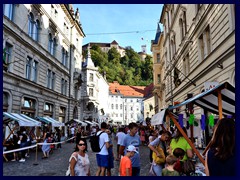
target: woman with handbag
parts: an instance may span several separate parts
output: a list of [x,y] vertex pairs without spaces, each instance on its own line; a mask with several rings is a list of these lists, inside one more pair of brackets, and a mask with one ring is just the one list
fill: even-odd
[[157,176],[162,176],[162,170],[164,166],[165,160],[166,153],[165,155],[166,149],[165,142],[169,139],[171,135],[170,132],[166,131],[164,131],[161,136],[160,136],[150,143],[148,146],[153,152],[152,156],[153,158],[152,167],[151,167],[154,172],[156,175]]
[[87,143],[85,139],[80,139],[77,145],[77,148],[75,152],[73,152],[69,160],[69,167],[67,172],[66,175],[71,176],[90,176],[90,163],[88,155],[86,152],[86,143]]

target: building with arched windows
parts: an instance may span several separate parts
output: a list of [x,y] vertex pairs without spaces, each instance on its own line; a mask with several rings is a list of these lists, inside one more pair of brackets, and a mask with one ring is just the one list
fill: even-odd
[[7,67],[3,73],[3,111],[12,113],[25,114],[30,117],[34,118],[38,116],[50,116],[56,120],[64,123],[73,118],[78,118],[80,115],[80,107],[79,103],[80,95],[79,91],[81,83],[80,77],[82,56],[82,40],[85,36],[79,21],[70,10],[73,6],[66,4],[4,4],[3,9],[4,13],[3,18],[3,44],[6,54],[5,60]]

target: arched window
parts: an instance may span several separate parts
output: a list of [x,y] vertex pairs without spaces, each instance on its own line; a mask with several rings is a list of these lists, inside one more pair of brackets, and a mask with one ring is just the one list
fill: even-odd
[[31,37],[33,37],[33,33],[34,23],[34,15],[31,13],[30,12],[28,19],[28,35]]
[[51,33],[49,33],[49,40],[48,49],[50,54],[54,56],[55,54],[55,50],[57,43],[56,38],[53,38],[53,37]]
[[73,111],[73,117],[74,119],[78,119],[78,110],[76,106]]
[[28,19],[28,34],[33,40],[38,41],[39,34],[40,24],[39,20],[35,20],[34,17],[33,13],[30,13]]

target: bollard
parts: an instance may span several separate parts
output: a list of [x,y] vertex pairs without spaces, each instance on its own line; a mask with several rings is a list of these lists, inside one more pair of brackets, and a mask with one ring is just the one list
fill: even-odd
[[35,162],[34,161],[33,165],[38,165],[37,160],[37,156],[38,148],[38,144],[36,142],[36,149]]

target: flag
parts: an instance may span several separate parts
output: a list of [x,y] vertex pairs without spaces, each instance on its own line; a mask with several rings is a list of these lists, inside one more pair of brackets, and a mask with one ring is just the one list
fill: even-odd
[[206,119],[205,115],[201,115],[201,120],[200,118],[201,125],[201,129],[204,130],[205,130],[205,122],[206,124],[205,119]]
[[179,114],[178,117],[178,122],[182,129],[183,127],[183,114]]
[[189,125],[193,125],[195,117],[194,114],[190,114],[189,121]]
[[209,126],[213,127],[214,125],[214,117],[215,116],[211,115],[209,117]]

